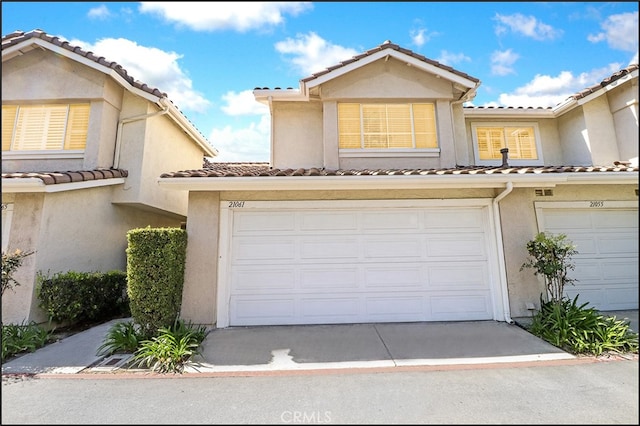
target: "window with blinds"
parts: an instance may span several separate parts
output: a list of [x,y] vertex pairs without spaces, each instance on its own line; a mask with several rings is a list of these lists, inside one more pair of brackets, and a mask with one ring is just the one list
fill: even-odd
[[476,153],[480,162],[485,162],[498,161],[502,159],[501,149],[505,147],[509,149],[508,154],[509,161],[520,162],[526,162],[532,164],[537,164],[541,162],[539,155],[539,141],[537,135],[537,126],[534,124],[517,124],[501,125],[494,123],[487,123],[483,124],[475,123],[472,127]]
[[48,105],[2,105],[2,151],[34,151],[57,150],[85,150],[88,131],[90,104],[50,104]]
[[413,149],[434,148],[438,147],[434,104],[425,103],[405,104],[375,104],[342,103],[338,105],[338,117],[339,149]]

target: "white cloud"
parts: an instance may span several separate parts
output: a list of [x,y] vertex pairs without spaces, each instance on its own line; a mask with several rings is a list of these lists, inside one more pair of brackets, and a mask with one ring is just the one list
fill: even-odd
[[268,115],[269,111],[268,106],[265,105],[256,101],[252,91],[250,90],[246,90],[239,93],[232,91],[227,92],[223,97],[223,99],[227,104],[221,108],[224,113],[231,116],[248,115]]
[[313,7],[312,2],[141,2],[138,10],[142,13],[147,13],[158,16],[170,23],[190,28],[195,31],[206,31],[231,30],[243,32],[276,26],[284,22],[284,14],[295,16]]
[[515,72],[512,66],[519,58],[519,55],[515,53],[510,49],[504,51],[494,51],[491,56],[491,72],[493,75],[504,76],[510,74],[514,74]]
[[333,66],[358,54],[359,52],[353,49],[332,44],[326,41],[313,32],[306,34],[298,34],[295,40],[290,38],[275,44],[276,50],[281,53],[294,55],[290,61],[305,77],[316,72],[322,71],[329,66]]
[[541,22],[532,16],[527,16],[517,13],[510,15],[502,15],[498,14],[493,18],[500,23],[496,26],[495,31],[497,35],[502,35],[509,31],[529,37],[538,40],[552,40],[561,36],[562,34],[562,30],[558,30],[547,24]]
[[444,50],[442,50],[440,56],[436,61],[449,66],[463,62],[470,62],[471,60],[470,58],[462,53],[455,54]]
[[639,28],[638,19],[638,12],[629,12],[610,16],[601,23],[602,32],[594,35],[589,35],[586,39],[594,43],[606,40],[607,44],[613,49],[638,53]]
[[214,147],[219,151],[219,155],[212,160],[216,162],[269,162],[270,158],[270,118],[269,114],[263,114],[257,123],[253,122],[247,127],[239,129],[235,129],[230,126],[219,129],[214,128],[208,138]]
[[111,13],[107,7],[103,4],[99,6],[94,8],[91,8],[88,13],[87,16],[92,19],[108,19],[111,15]]
[[613,63],[606,67],[592,70],[575,76],[569,71],[563,71],[556,76],[542,75],[537,75],[528,83],[518,88],[513,93],[504,93],[499,96],[499,104],[505,106],[540,107],[552,107],[562,102],[572,95],[582,90],[592,86],[600,82],[614,73],[620,70],[621,64]]
[[425,32],[428,30],[425,28],[421,28],[419,29],[415,29],[410,31],[410,36],[413,44],[419,47],[423,46],[423,45],[431,40],[431,39],[440,33],[433,31],[429,33]]
[[122,66],[130,76],[152,88],[156,88],[167,94],[170,100],[180,109],[203,113],[211,103],[199,93],[192,88],[192,82],[179,66],[178,61],[182,56],[174,52],[167,52],[156,48],[142,46],[133,41],[122,39],[104,38],[93,44],[78,40],[71,40],[71,44],[79,46],[85,50],[94,52],[99,56],[104,56],[107,61],[114,61]]

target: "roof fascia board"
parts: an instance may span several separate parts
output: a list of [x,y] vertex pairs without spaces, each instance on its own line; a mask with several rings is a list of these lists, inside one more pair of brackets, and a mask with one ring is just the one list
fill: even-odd
[[2,179],[2,193],[51,193],[93,188],[123,184],[125,183],[125,178],[119,178],[103,179],[79,182],[55,184],[46,185],[40,178],[12,178],[8,179]]
[[299,91],[301,90],[293,89],[280,90],[276,89],[255,89],[253,92],[256,101],[263,103],[268,105],[270,100],[273,101],[306,101],[310,98]]
[[468,88],[472,88],[476,87],[476,83],[468,79],[459,76],[448,71],[407,55],[401,52],[391,49],[384,49],[343,66],[307,82],[305,84],[307,90],[302,90],[305,92],[309,89],[322,84],[328,81],[343,75],[356,69],[386,57],[391,56],[412,66],[433,74],[437,76],[442,77]]
[[464,117],[477,118],[507,118],[511,119],[515,117],[518,118],[555,118],[554,110],[544,109],[494,109],[490,108],[486,109],[478,109],[464,108]]
[[[163,178],[158,178],[157,183],[166,189],[200,191],[229,191],[242,190],[257,191],[280,190],[323,190],[420,189],[491,188],[503,188],[506,183],[510,182],[516,187],[536,187],[543,186],[548,187],[567,183],[570,179],[570,173],[560,174],[504,174],[473,176],[466,175],[416,176],[332,176],[312,177],[308,176],[294,177],[227,177]],[[598,173],[599,178],[595,177],[588,183],[617,184],[630,184],[637,183],[637,176],[619,176],[619,173]],[[586,182],[576,180],[576,184]]]
[[582,98],[577,101],[578,105],[583,105],[600,96],[601,96],[623,84],[626,82],[638,77],[638,70],[634,70],[633,72],[626,75],[612,82],[592,93]]
[[165,98],[161,98],[159,104],[164,107],[165,106],[169,106],[169,116],[188,134],[191,139],[195,141],[198,146],[205,152],[205,156],[214,157],[220,153],[208,143],[208,142],[178,109],[174,104]]

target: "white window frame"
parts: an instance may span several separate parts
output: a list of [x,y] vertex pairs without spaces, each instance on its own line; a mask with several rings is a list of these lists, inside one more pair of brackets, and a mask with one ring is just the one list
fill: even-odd
[[544,165],[539,127],[537,122],[471,122],[471,132],[473,144],[474,157],[476,161],[476,165],[485,166],[500,166],[502,163],[502,159],[482,160],[478,149],[477,128],[480,127],[532,127],[534,132],[536,151],[538,158],[536,159],[515,159],[508,157],[507,161],[510,166],[539,166]]
[[[381,148],[377,149],[373,148],[339,148],[339,156],[348,158],[377,157],[439,157],[441,151],[440,146],[440,140],[438,132],[437,105],[433,102],[401,102],[401,104],[406,104],[410,105],[428,103],[434,105],[434,113],[436,136],[439,147],[433,148]],[[362,127],[362,105],[375,103],[373,102],[347,102],[350,103],[359,104],[361,113],[360,124]],[[393,102],[385,102],[381,104],[387,105],[398,104]],[[412,135],[415,145],[415,136],[412,124]],[[361,139],[365,133],[361,131]],[[410,118],[413,123],[413,113]],[[337,112],[338,116],[339,121],[339,112]]]

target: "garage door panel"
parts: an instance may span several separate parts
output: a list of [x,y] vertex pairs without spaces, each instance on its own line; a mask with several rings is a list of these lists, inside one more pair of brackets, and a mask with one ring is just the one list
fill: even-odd
[[432,320],[455,320],[488,319],[492,319],[491,308],[491,302],[489,298],[486,294],[478,293],[474,294],[464,293],[453,295],[439,295],[435,294],[431,296],[429,301]]
[[289,268],[277,267],[267,265],[257,268],[249,268],[238,269],[232,273],[232,286],[239,292],[258,292],[263,293],[271,291],[275,289],[293,289],[296,281],[295,275],[295,271]]
[[302,298],[300,301],[300,317],[307,319],[304,323],[310,323],[325,322],[334,322],[336,319],[356,321],[360,316],[360,300],[356,297],[344,297],[340,298],[334,297],[327,297],[325,298]]
[[443,266],[440,262],[428,267],[429,287],[434,289],[463,290],[489,290],[489,276],[486,264],[479,262],[474,264],[455,262]]
[[387,265],[383,267],[368,265],[364,265],[364,288],[367,289],[377,290],[384,289],[388,290],[405,288],[421,288],[425,283],[425,274],[422,266],[418,264],[398,264],[394,265]]
[[344,260],[348,259],[351,260],[358,259],[359,255],[359,243],[357,239],[353,237],[325,236],[318,236],[314,237],[308,236],[304,236],[301,242],[300,256],[302,260],[343,259]]
[[467,257],[472,260],[486,259],[486,243],[482,234],[476,233],[471,234],[457,235],[436,234],[430,235],[426,242],[428,258],[437,258],[442,259],[447,258],[458,259],[461,257]]
[[239,238],[234,241],[234,246],[232,250],[232,255],[233,261],[248,262],[259,260],[270,260],[274,261],[281,260],[293,260],[296,255],[296,245],[293,238],[280,239],[272,238]]
[[465,209],[457,210],[444,209],[440,210],[432,210],[424,212],[424,221],[426,229],[451,229],[458,232],[467,232],[470,230],[482,230],[484,226],[484,222],[482,210],[478,209]]
[[412,229],[416,230],[419,229],[419,213],[415,211],[382,211],[378,212],[362,212],[362,228],[366,231],[373,231],[380,230],[387,231],[397,229],[405,230]]
[[414,295],[399,296],[390,293],[380,297],[366,297],[366,309],[365,316],[375,321],[386,321],[390,320],[403,321],[419,321],[424,320],[424,297],[418,294]]
[[234,323],[238,325],[249,325],[254,324],[261,325],[271,323],[289,323],[295,316],[295,302],[292,297],[268,298],[260,297],[262,298],[244,298],[240,299],[232,298],[230,302],[230,316]]
[[338,267],[334,266],[321,269],[313,268],[306,266],[300,266],[300,289],[315,291],[335,291],[336,289],[347,290],[355,290],[358,286],[358,268],[354,267]]
[[[231,220],[233,224],[230,246],[232,254],[228,267],[231,273],[229,319],[231,325],[318,324],[323,323],[491,319],[493,314],[487,243],[487,206],[480,208],[400,208],[386,207],[352,211],[303,209],[282,214],[268,209],[261,211],[233,210]],[[433,318],[431,297],[435,294],[445,302],[448,295],[459,301],[458,307],[448,307],[440,311],[437,318]],[[274,222],[257,216],[269,217],[274,212],[276,216]],[[458,312],[470,306],[473,310],[463,315]],[[477,308],[477,299],[482,300],[483,308]]]
[[293,231],[295,228],[295,215],[291,212],[274,212],[274,214],[266,216],[256,212],[243,212],[242,216],[237,214],[234,218],[233,227],[234,234],[240,235],[257,231],[263,232],[268,231]]
[[604,236],[599,236],[598,241],[599,252],[602,254],[613,254],[617,255],[621,254],[625,255],[638,254],[638,234],[609,234]]
[[303,231],[310,231],[314,233],[324,230],[326,231],[347,230],[358,230],[358,220],[357,213],[353,212],[324,212],[320,213],[310,212],[303,214],[297,214],[300,224],[300,229]]
[[545,229],[550,232],[556,233],[555,229],[561,229],[565,230],[564,233],[568,233],[571,229],[580,229],[591,228],[593,227],[590,215],[582,215],[573,217],[561,211],[554,212],[550,212],[545,211],[544,215],[545,225]]
[[422,238],[418,236],[396,236],[379,236],[375,238],[367,237],[363,239],[364,257],[372,259],[381,258],[392,258],[392,257],[408,259],[415,259],[423,256],[421,251],[422,243]]
[[638,215],[637,211],[625,210],[610,210],[606,211],[600,211],[592,213],[592,219],[594,228],[606,230],[609,229],[630,228],[637,227]]

